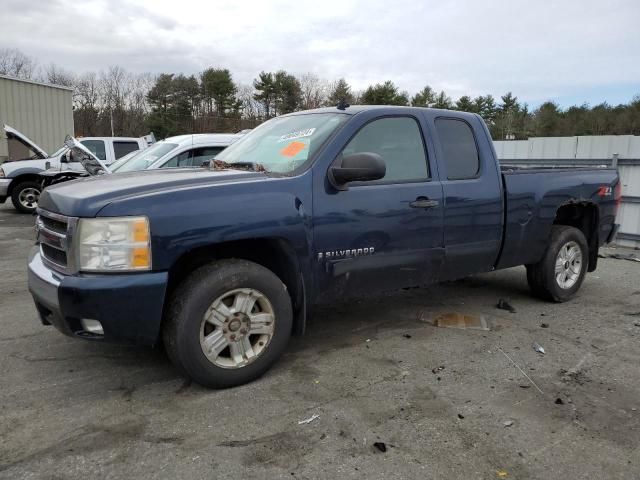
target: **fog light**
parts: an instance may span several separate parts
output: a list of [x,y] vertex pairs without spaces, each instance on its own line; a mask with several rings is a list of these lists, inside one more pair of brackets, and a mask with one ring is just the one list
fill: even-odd
[[104,335],[104,331],[102,326],[100,322],[96,320],[92,319],[81,319],[81,325],[84,331],[97,335]]

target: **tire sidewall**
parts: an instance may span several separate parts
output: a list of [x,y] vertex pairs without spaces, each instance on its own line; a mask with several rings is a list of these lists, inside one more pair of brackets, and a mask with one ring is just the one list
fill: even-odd
[[42,191],[41,187],[38,182],[32,181],[24,181],[20,183],[13,189],[11,197],[14,207],[19,211],[23,213],[33,213],[37,208],[30,209],[23,206],[20,202],[20,194],[24,189],[29,188],[34,188],[38,190],[41,195]]
[[[589,254],[588,246],[585,237],[581,231],[573,227],[564,227],[560,228],[554,227],[556,230],[545,260],[546,266],[545,278],[549,292],[555,301],[563,302],[570,299],[579,290],[588,270]],[[572,241],[577,242],[582,254],[582,265],[579,277],[576,282],[571,288],[565,289],[561,288],[556,279],[555,270],[555,265],[558,254],[563,246]]]
[[[222,262],[198,270],[191,278],[197,281],[187,281],[184,289],[179,289],[177,294],[183,297],[177,301],[180,310],[174,313],[177,324],[173,331],[178,360],[184,370],[197,382],[204,385],[220,388],[246,383],[260,376],[276,362],[284,350],[291,334],[292,320],[291,300],[285,286],[276,275],[262,266],[246,261]],[[267,347],[255,361],[239,369],[228,369],[217,366],[208,360],[200,346],[200,330],[203,316],[214,300],[227,292],[238,288],[249,288],[257,290],[266,296],[273,308],[275,315],[274,334]]]

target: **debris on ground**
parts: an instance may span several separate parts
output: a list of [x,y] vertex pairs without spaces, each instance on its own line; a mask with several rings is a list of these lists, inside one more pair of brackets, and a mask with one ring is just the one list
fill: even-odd
[[313,414],[312,416],[306,419],[299,421],[298,420],[298,425],[308,424],[319,418],[321,416],[318,414]]
[[497,469],[496,474],[499,478],[504,478],[508,477],[508,472],[505,470],[498,470]]
[[613,253],[609,255],[605,255],[599,254],[598,257],[601,258],[610,258],[622,260],[626,260],[636,262],[640,262],[640,258],[639,258],[633,253]]
[[543,328],[549,328],[549,324],[547,323],[541,323],[540,327]]
[[558,397],[557,399],[556,397],[555,404],[559,405],[563,405],[564,403],[564,401],[560,398]]
[[635,321],[634,326],[639,327],[640,327],[640,322],[636,322]]
[[503,424],[504,427],[511,427],[514,423],[514,421],[510,420],[506,421],[504,421]]
[[544,393],[540,388],[524,371],[521,367],[517,364],[499,347],[496,349],[501,352],[530,382],[541,394],[545,394]]
[[385,443],[383,442],[375,442],[373,445],[376,449],[383,453],[387,451],[387,447]]
[[408,339],[412,338],[412,335],[408,334],[403,334],[403,337]]
[[516,313],[516,309],[511,305],[509,301],[501,298],[496,305],[496,308],[508,311],[512,313]]
[[531,387],[531,385],[525,384],[521,385],[518,386],[523,389],[527,389]]
[[480,316],[465,314],[457,312],[447,312],[439,315],[427,323],[430,323],[434,326],[444,328],[467,329],[489,331],[493,328],[491,322],[484,316]]
[[534,344],[532,346],[535,351],[539,353],[544,354],[546,353],[544,348],[536,342],[534,342]]
[[457,414],[459,415],[457,415],[459,419],[463,419],[465,418],[464,415],[463,415],[459,413]]
[[432,369],[432,373],[435,374],[445,369],[445,366],[443,365],[440,366]]

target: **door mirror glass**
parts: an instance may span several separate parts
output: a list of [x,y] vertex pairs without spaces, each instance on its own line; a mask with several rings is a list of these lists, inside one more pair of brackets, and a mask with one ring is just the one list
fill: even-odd
[[347,183],[357,181],[372,181],[384,178],[386,171],[386,166],[384,161],[379,154],[368,152],[362,152],[344,156],[338,160],[339,166],[332,166],[329,171],[329,181],[337,189],[344,190]]

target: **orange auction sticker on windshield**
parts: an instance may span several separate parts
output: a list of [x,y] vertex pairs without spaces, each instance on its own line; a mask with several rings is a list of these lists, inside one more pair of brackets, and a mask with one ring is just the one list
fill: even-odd
[[280,150],[280,155],[288,157],[293,157],[296,155],[306,147],[306,143],[294,141],[287,145],[287,146]]

